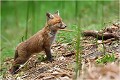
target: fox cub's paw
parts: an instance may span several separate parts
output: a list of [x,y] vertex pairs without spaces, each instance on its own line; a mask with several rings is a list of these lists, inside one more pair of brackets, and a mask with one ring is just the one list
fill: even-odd
[[48,58],[48,62],[49,61],[51,62],[55,60],[51,57],[52,58]]

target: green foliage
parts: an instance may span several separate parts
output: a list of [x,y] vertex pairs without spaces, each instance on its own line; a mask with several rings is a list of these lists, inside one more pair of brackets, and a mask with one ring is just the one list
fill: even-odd
[[39,55],[38,60],[39,61],[41,62],[46,60],[47,58],[43,55]]
[[76,77],[77,79],[77,77],[80,73],[79,72],[81,69],[81,60],[82,62],[81,57],[81,44],[80,46],[81,41],[81,37],[80,33],[81,29],[81,26],[78,25],[77,28],[78,26],[77,32],[77,36],[76,41],[77,39],[76,44],[76,68],[75,66]]
[[113,53],[111,54],[106,54],[101,58],[97,59],[96,62],[97,63],[103,64],[109,62],[114,62],[115,61],[115,57]]
[[66,25],[70,28],[72,28],[70,29],[74,31],[68,32],[64,31],[60,31],[59,35],[58,33],[57,35],[57,39],[55,39],[59,42],[64,43],[71,43],[73,39],[74,39],[77,34],[76,35],[77,26],[75,25],[68,25],[70,24]]

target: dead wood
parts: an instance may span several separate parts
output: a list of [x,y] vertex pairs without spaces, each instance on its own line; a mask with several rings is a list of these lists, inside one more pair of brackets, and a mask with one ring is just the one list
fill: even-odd
[[[112,39],[109,39],[99,43],[97,43],[97,45],[102,44],[110,43],[116,39],[114,38],[110,38]],[[88,44],[83,46],[86,46],[84,47],[92,46],[96,46],[96,44]]]
[[98,40],[102,40],[103,37],[103,40],[111,39],[112,38],[119,39],[119,37],[114,33],[102,33],[97,31],[91,30],[87,30],[83,32],[83,36],[92,36],[98,39]]
[[62,55],[65,57],[69,57],[75,54],[74,52],[70,52],[69,54]]

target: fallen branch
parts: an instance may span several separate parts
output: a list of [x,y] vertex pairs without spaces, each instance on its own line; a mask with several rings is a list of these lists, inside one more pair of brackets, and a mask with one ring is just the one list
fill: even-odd
[[92,30],[88,30],[83,32],[83,36],[92,36],[98,39],[98,40],[102,40],[103,37],[103,40],[112,39],[110,38],[115,38],[117,40],[120,38],[114,33],[101,33],[97,31]]

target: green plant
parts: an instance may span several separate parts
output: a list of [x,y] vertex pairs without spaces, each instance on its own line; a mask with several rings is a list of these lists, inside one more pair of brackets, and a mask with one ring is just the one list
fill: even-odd
[[43,55],[39,55],[38,60],[39,61],[41,62],[46,60],[47,58]]
[[106,54],[101,58],[97,59],[96,62],[97,63],[103,64],[109,62],[114,62],[115,61],[115,57],[113,53],[111,54]]
[[[82,50],[81,43],[81,26],[78,22],[77,28],[77,32],[76,43],[76,56],[75,54],[76,60],[76,67],[75,65],[76,78],[76,80],[79,75],[80,77],[80,71],[82,67],[82,63],[80,62],[82,62],[82,58],[81,55],[82,57],[81,50]],[[78,19],[77,22],[81,20],[79,19]]]

